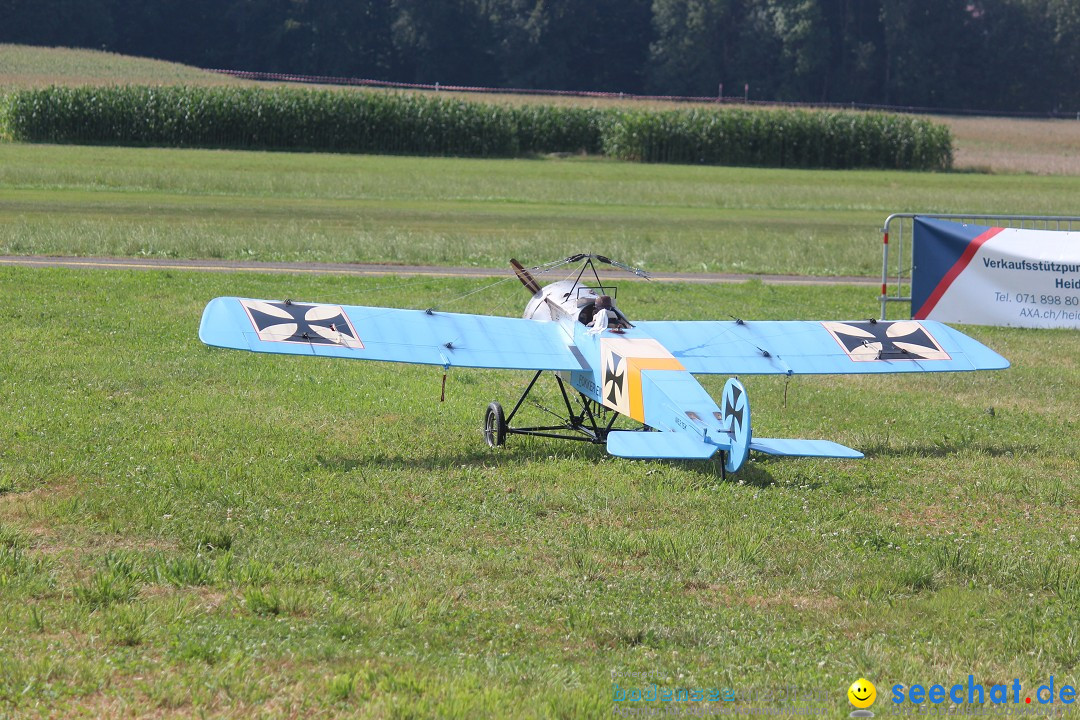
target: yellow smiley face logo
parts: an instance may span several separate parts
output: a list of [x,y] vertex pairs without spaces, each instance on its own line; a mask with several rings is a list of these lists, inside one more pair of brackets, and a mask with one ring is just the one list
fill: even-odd
[[864,678],[860,678],[849,687],[848,693],[848,697],[850,704],[859,709],[865,709],[870,707],[876,700],[876,689],[873,684]]

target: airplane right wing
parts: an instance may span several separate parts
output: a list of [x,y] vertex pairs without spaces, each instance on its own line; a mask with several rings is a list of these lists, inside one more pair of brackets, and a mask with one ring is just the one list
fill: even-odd
[[643,321],[635,323],[637,328],[660,342],[689,372],[697,374],[848,374],[987,370],[1008,368],[1009,362],[991,349],[970,337],[941,323],[932,321],[887,321],[863,320],[843,322],[821,321]]

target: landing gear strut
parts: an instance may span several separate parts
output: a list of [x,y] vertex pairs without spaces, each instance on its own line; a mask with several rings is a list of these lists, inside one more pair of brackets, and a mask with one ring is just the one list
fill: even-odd
[[535,386],[543,371],[537,371],[509,414],[504,416],[503,407],[497,402],[490,403],[485,411],[484,422],[484,437],[489,446],[496,447],[504,444],[507,435],[523,435],[584,441],[603,445],[619,416],[617,412],[611,411],[579,392],[575,393],[580,409],[575,410],[565,383],[560,375],[553,373],[565,408],[565,417],[547,409],[560,423],[542,426],[516,427],[510,424]]

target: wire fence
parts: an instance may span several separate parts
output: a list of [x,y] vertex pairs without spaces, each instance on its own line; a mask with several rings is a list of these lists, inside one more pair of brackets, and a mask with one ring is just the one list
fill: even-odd
[[1080,120],[1080,110],[1060,110],[1044,113],[997,110],[983,110],[850,102],[844,103],[779,101],[754,99],[750,97],[750,86],[745,84],[744,95],[724,95],[720,85],[716,96],[653,95],[619,92],[572,90],[555,90],[456,85],[437,83],[407,83],[365,78],[272,73],[224,69],[207,69],[207,71],[247,80],[270,82],[364,87],[424,91],[548,97],[571,97],[642,102],[664,102],[693,104],[746,105],[766,107],[780,107],[860,110],[929,115],[958,115],[1029,118],[1059,118]]

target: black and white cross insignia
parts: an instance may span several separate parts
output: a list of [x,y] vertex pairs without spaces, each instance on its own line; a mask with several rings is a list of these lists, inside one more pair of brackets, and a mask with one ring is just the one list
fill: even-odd
[[623,358],[614,353],[610,353],[610,365],[605,366],[603,383],[606,400],[613,405],[619,405],[621,398],[625,395],[626,366]]
[[340,306],[304,304],[288,302],[273,303],[262,301],[240,300],[260,340],[271,342],[283,342],[322,345],[334,345],[363,350],[363,345],[350,321]]
[[745,423],[745,402],[739,402],[743,394],[742,390],[738,387],[733,386],[731,394],[724,398],[723,419],[725,421],[731,418],[732,422],[729,430],[739,433]]
[[852,361],[904,360],[949,360],[950,356],[941,347],[932,335],[919,323],[914,321],[878,322],[822,322],[824,326],[842,347]]

